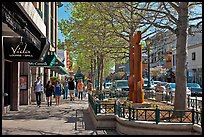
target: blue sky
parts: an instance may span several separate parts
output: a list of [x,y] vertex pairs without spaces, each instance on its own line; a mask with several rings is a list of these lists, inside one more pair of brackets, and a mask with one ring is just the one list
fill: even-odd
[[[62,18],[67,19],[71,16],[71,12],[70,14],[71,11],[68,11],[65,6],[70,2],[63,2],[63,6],[58,9],[58,22],[60,22]],[[59,40],[64,41],[64,39],[63,35],[59,29],[58,31],[58,39],[61,39]]]
[[[58,13],[58,21],[59,23],[62,18],[67,19],[71,16],[71,11],[66,9],[66,7],[65,6],[71,2],[62,2],[63,4],[63,6],[59,8]],[[58,31],[58,39],[61,39],[59,40],[64,41],[64,39],[63,35],[59,29]],[[202,16],[202,7],[198,7],[196,8],[197,12],[201,13]],[[194,22],[194,24],[198,22],[194,21],[193,24]]]

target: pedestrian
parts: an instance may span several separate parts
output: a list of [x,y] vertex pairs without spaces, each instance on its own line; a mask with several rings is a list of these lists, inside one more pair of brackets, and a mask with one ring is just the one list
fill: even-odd
[[85,99],[87,92],[87,88],[86,84],[84,84],[83,96]]
[[[78,91],[77,86],[75,92],[75,97],[78,97]],[[75,85],[79,84],[78,83],[78,79],[75,79]]]
[[[55,89],[56,84],[56,80],[54,80],[52,84],[54,87]],[[55,98],[55,94],[53,94],[53,98]]]
[[78,98],[79,100],[81,98],[82,101],[83,97],[83,93],[85,86],[84,88],[84,84],[80,78],[79,81],[77,85],[78,95],[79,93]]
[[87,87],[87,93],[91,94],[92,92],[92,85],[93,87],[91,80],[88,80]]
[[60,98],[62,94],[62,87],[60,83],[58,82],[60,81],[56,81],[56,85],[54,89],[55,97],[56,102],[56,106],[59,106],[60,100]]
[[51,82],[52,81],[48,81],[46,85],[46,90],[45,91],[47,92],[45,92],[47,100],[47,104],[48,106],[52,106],[52,95],[54,92],[54,87]]
[[44,89],[42,82],[40,79],[40,77],[38,76],[36,81],[34,83],[34,91],[36,95],[36,99],[37,105],[39,108],[41,104],[41,94],[43,93]]
[[69,90],[68,89],[68,78],[65,78],[65,81],[63,85],[64,89],[64,94],[63,99],[67,99]]
[[68,81],[68,86],[70,97],[70,101],[74,101],[75,95],[75,86],[76,88],[75,84],[74,79],[75,78],[71,77],[69,83]]

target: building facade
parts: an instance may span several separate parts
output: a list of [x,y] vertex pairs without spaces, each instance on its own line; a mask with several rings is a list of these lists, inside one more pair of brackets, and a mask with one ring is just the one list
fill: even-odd
[[[58,38],[57,36],[58,32],[58,8],[61,2],[3,2],[2,5],[2,65],[1,71],[2,70],[1,76],[2,78],[1,86],[2,90],[2,112],[5,113],[9,110],[18,110],[19,106],[23,104],[26,105],[30,104],[33,101],[35,101],[35,96],[33,90],[33,84],[37,77],[40,76],[44,84],[50,79],[51,74],[55,75],[58,73],[62,73],[56,64],[60,64],[60,60],[54,56],[57,50],[56,46]],[[56,60],[54,65],[50,67],[46,60],[50,55]],[[52,69],[57,68],[59,69]]]
[[[154,46],[152,50],[151,61],[151,67],[154,67],[161,66],[164,68],[168,69],[172,68],[173,71],[177,70],[176,69],[176,35],[169,31],[165,33],[159,33],[155,35],[155,36],[151,38]],[[188,82],[194,82],[199,83],[202,87],[202,33],[196,33],[193,35],[188,35],[187,44],[187,78]]]
[[41,61],[44,59],[45,55],[49,48],[49,44],[47,43],[46,32],[46,27],[43,21],[35,9],[32,3],[26,2],[3,2],[2,5],[2,61],[2,72],[1,76],[2,80],[1,86],[2,90],[2,111],[3,113],[9,110],[18,110],[22,98],[21,95],[23,94],[28,97],[30,92],[30,78],[28,74],[29,70],[24,68],[28,67],[28,62],[33,61]]
[[187,66],[188,82],[194,82],[199,83],[202,87],[202,33],[195,33],[195,35],[190,35],[188,39],[188,46],[187,48],[188,50],[187,55],[188,53],[187,62]]

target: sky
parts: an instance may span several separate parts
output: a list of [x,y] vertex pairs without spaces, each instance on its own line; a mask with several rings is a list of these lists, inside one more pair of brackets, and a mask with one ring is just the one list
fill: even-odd
[[[70,2],[63,2],[63,6],[58,9],[58,22],[60,22],[62,18],[67,19],[71,16],[71,12],[70,14],[71,11],[68,11],[65,6]],[[64,41],[64,39],[63,35],[59,29],[58,31],[58,39],[61,39],[59,40]]]
[[[71,11],[69,11],[64,7],[68,4],[70,3],[68,2],[62,2],[63,4],[63,6],[59,8],[58,13],[58,21],[59,23],[62,18],[67,19],[71,16],[71,12],[70,14]],[[64,41],[64,39],[63,35],[59,29],[58,31],[58,39],[61,39],[59,40]],[[202,14],[202,7],[199,7],[195,9],[199,11],[196,11]]]

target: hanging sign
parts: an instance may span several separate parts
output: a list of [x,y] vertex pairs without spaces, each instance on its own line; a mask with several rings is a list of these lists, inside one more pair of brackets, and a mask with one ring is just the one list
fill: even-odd
[[35,43],[30,43],[32,42],[27,41],[21,36],[4,36],[3,38],[4,54],[6,59],[20,61],[24,61],[26,60],[30,61],[34,59],[38,59],[41,52],[35,45]]

